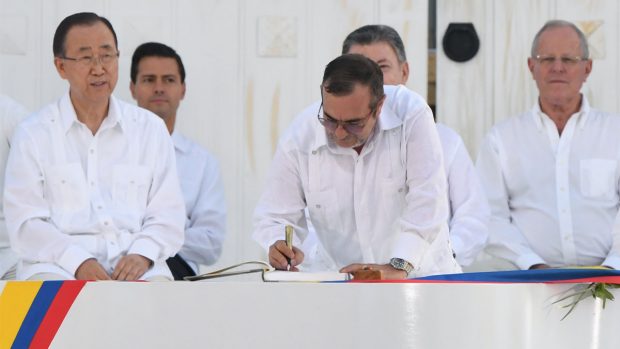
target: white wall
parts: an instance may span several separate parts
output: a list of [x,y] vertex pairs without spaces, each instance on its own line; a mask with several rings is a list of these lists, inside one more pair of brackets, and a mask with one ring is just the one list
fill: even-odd
[[67,84],[59,78],[53,66],[52,41],[56,26],[67,15],[81,11],[92,11],[109,18],[117,32],[120,52],[119,81],[114,95],[131,101],[128,85],[131,54],[136,46],[145,41],[161,41],[175,48],[183,58],[187,73],[187,94],[179,112],[177,129],[208,148],[220,161],[225,183],[228,211],[228,237],[219,266],[249,259],[264,259],[264,254],[250,238],[252,212],[260,194],[277,139],[297,112],[319,97],[319,86],[324,66],[339,54],[341,42],[349,32],[364,24],[379,23],[391,25],[401,33],[408,51],[412,74],[409,87],[426,96],[428,3],[424,0],[132,0],[0,0],[0,92],[13,97],[33,111],[61,96],[67,89]]

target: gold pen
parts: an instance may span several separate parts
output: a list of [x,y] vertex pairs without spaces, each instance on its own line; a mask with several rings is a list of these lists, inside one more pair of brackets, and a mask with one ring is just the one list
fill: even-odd
[[[288,248],[289,247],[292,251],[293,245],[292,243],[293,239],[293,227],[290,225],[286,225],[285,228],[285,242]],[[286,257],[289,268],[290,270],[290,265],[291,261],[290,258]]]

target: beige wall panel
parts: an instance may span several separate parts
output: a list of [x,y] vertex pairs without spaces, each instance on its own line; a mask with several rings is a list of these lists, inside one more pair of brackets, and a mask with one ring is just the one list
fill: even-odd
[[[303,42],[306,37],[306,1],[260,0],[242,2],[241,15],[241,25],[242,41],[240,50],[242,75],[241,90],[241,101],[243,108],[241,116],[243,135],[241,152],[237,155],[243,159],[241,181],[237,183],[242,189],[243,198],[240,207],[242,224],[240,228],[238,243],[248,246],[245,252],[252,250],[263,258],[264,252],[251,240],[252,224],[251,217],[262,190],[278,139],[295,115],[305,104],[304,88],[305,84],[306,47]],[[246,259],[250,255],[245,253]]]
[[[492,109],[491,105],[493,53],[492,8],[493,0],[438,0],[437,5],[437,96],[436,114],[437,120],[449,126],[459,133],[463,139],[471,154],[475,156],[475,151],[483,132],[480,126],[481,120],[488,118]],[[450,60],[443,51],[442,42],[446,30],[450,22],[472,22],[480,40],[480,48],[477,54],[471,60],[461,63]]]
[[[131,58],[136,47],[144,42],[153,41],[161,42],[176,48],[173,32],[173,28],[177,18],[175,2],[169,0],[134,0],[130,1],[108,1],[107,11],[103,15],[107,17],[113,25],[118,37],[118,48],[120,52],[119,65],[119,78],[114,94],[125,101],[134,102],[129,91]],[[181,50],[181,57],[185,56]],[[148,7],[148,13],[144,9]]]
[[493,19],[494,42],[493,87],[492,92],[487,101],[493,105],[492,114],[478,120],[482,133],[483,137],[493,124],[506,118],[530,109],[537,99],[538,93],[534,82],[527,66],[527,59],[530,55],[532,41],[536,33],[548,19],[553,17],[554,10],[552,1],[527,0],[505,0],[494,2]]
[[593,70],[582,90],[594,108],[610,112],[620,112],[620,107],[618,99],[618,86],[617,82],[619,78],[618,64],[620,60],[620,53],[618,47],[620,28],[618,22],[620,8],[617,0],[590,0],[586,1],[571,2],[571,6],[564,6],[562,2],[558,0],[557,17],[571,21],[578,25],[584,32],[589,42],[590,54],[593,59]]
[[410,68],[410,74],[407,86],[421,95],[425,98],[427,97],[428,65],[428,1],[422,0],[379,0],[379,23],[389,25],[398,31],[404,43]]
[[306,41],[309,60],[306,76],[307,80],[306,91],[310,97],[305,102],[311,102],[320,98],[319,88],[326,64],[341,54],[343,40],[352,31],[365,24],[378,23],[377,2],[373,0],[319,0],[315,1],[308,1],[307,9],[309,26]]
[[[27,2],[9,1],[3,1],[0,10],[0,92],[12,96],[21,103],[28,106],[36,105],[40,97],[40,81],[41,71],[44,67],[40,59],[41,51],[41,4],[32,5]],[[50,52],[46,52],[50,58],[46,62],[45,69],[51,69],[51,41],[50,43]],[[18,81],[28,81],[28,83],[14,83]]]

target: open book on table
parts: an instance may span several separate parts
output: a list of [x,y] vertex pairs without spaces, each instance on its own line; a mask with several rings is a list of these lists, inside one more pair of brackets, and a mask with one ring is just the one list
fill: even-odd
[[273,269],[270,265],[265,262],[259,261],[249,261],[230,266],[225,268],[202,274],[194,276],[185,277],[185,280],[192,281],[204,280],[237,275],[255,273],[260,273],[264,282],[314,282],[337,281],[344,281],[352,279],[351,274],[334,271],[308,272],[301,271],[297,272],[277,270]]

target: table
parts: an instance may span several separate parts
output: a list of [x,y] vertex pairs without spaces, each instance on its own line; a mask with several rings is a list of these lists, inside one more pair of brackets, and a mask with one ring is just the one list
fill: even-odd
[[[564,321],[560,320],[566,311],[560,304],[551,304],[576,284],[412,283],[269,283],[235,280],[198,282],[89,282],[84,284],[52,341],[50,348],[327,348],[620,348],[620,300],[609,302],[604,310],[600,302],[590,297],[582,301]],[[0,289],[7,283],[1,281]]]

